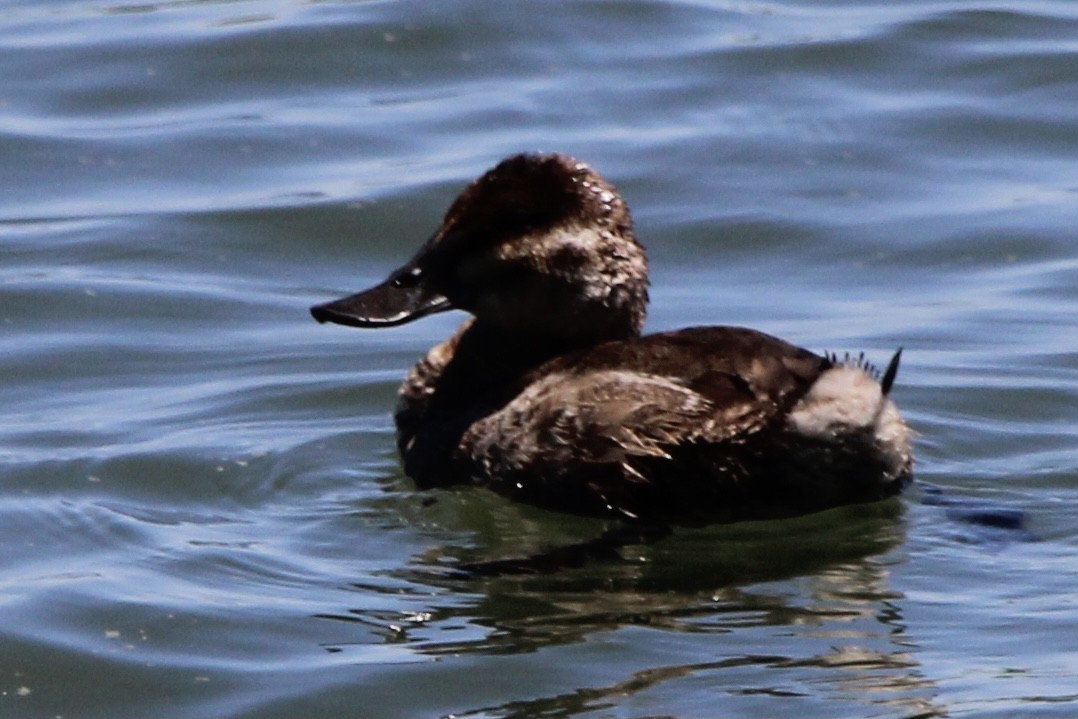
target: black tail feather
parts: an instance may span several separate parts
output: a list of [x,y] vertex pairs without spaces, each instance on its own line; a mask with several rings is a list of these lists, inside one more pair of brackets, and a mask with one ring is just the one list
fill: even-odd
[[897,374],[903,349],[900,347],[893,356],[888,365],[880,382],[882,390],[884,396],[888,395],[891,389]]
[[832,365],[838,365],[850,367],[858,367],[880,382],[883,395],[887,396],[892,387],[897,374],[903,348],[900,347],[890,361],[882,377],[876,367],[867,361],[863,351],[855,356],[847,352],[841,360],[837,353],[824,352],[824,357]]

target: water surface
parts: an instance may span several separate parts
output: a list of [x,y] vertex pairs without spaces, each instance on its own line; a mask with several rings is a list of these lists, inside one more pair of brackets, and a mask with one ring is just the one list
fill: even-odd
[[[1072,717],[1078,709],[1077,601],[1078,401],[1078,153],[1078,7],[1069,2],[446,2],[195,2],[23,1],[0,6],[0,551],[0,715],[14,717],[822,717]],[[627,546],[618,557],[544,575],[459,579],[453,565],[509,557],[594,537],[607,525],[515,506],[480,491],[417,492],[398,467],[389,412],[402,374],[463,318],[454,313],[381,333],[316,326],[306,307],[379,280],[427,236],[462,185],[510,152],[567,151],[597,166],[628,198],[653,265],[651,331],[707,322],[751,325],[820,351],[864,351],[877,363],[906,348],[895,396],[918,433],[918,487],[901,500],[786,521],[683,530],[660,542]]]

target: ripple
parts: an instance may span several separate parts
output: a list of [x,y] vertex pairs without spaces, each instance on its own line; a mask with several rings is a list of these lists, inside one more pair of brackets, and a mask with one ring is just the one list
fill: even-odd
[[[1053,1],[973,7],[963,3],[577,2],[550,13],[535,5],[344,2],[66,2],[2,9],[0,139],[7,175],[0,210],[0,457],[0,605],[0,699],[11,716],[192,717],[650,715],[786,715],[792,699],[807,717],[1057,713],[1074,700],[1073,512],[1078,360],[1072,336],[1078,301],[1073,165],[1075,6]],[[455,328],[459,313],[376,334],[327,329],[309,321],[308,305],[379,280],[428,236],[459,187],[506,153],[531,149],[569,151],[598,166],[628,197],[653,265],[653,329],[717,322],[757,326],[818,350],[865,351],[875,360],[906,347],[895,396],[917,431],[918,477],[941,488],[938,503],[915,490],[904,501],[783,522],[698,529],[549,574],[465,578],[459,567],[517,558],[592,539],[608,527],[513,505],[480,490],[419,492],[400,473],[390,416],[399,379],[420,354]]]

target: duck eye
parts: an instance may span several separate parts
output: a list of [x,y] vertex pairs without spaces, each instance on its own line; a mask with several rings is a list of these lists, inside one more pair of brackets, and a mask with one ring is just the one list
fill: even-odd
[[421,278],[422,272],[419,267],[413,267],[395,276],[392,281],[392,285],[397,288],[411,288],[417,286]]

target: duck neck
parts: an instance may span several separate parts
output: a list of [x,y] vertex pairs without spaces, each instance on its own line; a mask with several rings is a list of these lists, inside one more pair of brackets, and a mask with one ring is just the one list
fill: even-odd
[[477,320],[461,331],[454,355],[453,362],[486,384],[497,383],[510,383],[514,380],[525,375],[550,359],[612,339],[621,339],[631,336],[624,333],[612,333],[608,335],[580,334],[569,332],[555,333],[515,330]]
[[473,319],[465,322],[451,338],[433,348],[410,372],[400,390],[395,418],[398,430],[398,443],[404,459],[406,472],[422,486],[434,486],[453,481],[446,471],[448,459],[463,433],[474,422],[501,408],[521,391],[534,371],[549,360],[617,337],[605,337],[508,331],[496,324]]

